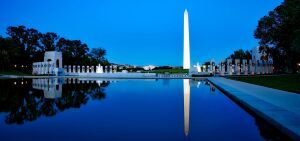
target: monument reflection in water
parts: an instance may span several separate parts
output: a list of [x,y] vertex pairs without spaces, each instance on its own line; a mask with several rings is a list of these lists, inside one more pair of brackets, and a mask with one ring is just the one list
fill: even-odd
[[189,131],[189,122],[190,106],[190,83],[189,81],[191,80],[187,79],[184,79],[183,82],[184,86],[183,84],[184,90],[184,131],[186,136],[188,135]]
[[228,98],[210,83],[204,80],[178,79],[174,80],[170,79],[157,80],[153,79],[143,80],[119,80],[109,81],[97,79],[92,80],[88,79],[69,78],[67,79],[14,79],[0,80],[0,137],[1,141],[12,140],[85,140],[93,140],[97,139],[106,140],[211,140],[266,140],[278,139],[279,133],[263,121],[258,118],[252,116]]
[[66,83],[67,84],[82,84],[86,83],[87,84],[92,83],[90,84],[96,83],[99,87],[104,86],[106,86],[110,81],[97,80],[83,79],[73,79],[71,78],[67,79],[59,78],[55,78],[53,79],[32,79],[32,88],[39,90],[42,90],[44,94],[44,98],[51,99],[59,98],[62,97],[62,85]]
[[62,86],[64,82],[64,79],[60,79],[56,78],[57,79],[32,79],[32,88],[39,90],[43,90],[44,96],[45,98],[52,99],[58,98],[62,97]]
[[78,108],[92,100],[101,100],[105,98],[104,88],[109,85],[110,81],[104,81],[72,79],[55,78],[51,79],[16,79],[0,80],[0,98],[0,113],[3,112],[9,113],[5,117],[5,123],[10,124],[19,124],[21,125],[27,122],[32,122],[44,116],[53,116],[60,112],[64,111],[71,108]]
[[[59,98],[62,97],[62,85],[65,83],[64,79],[32,79],[32,86],[34,89],[43,90],[44,96],[44,98],[51,99]],[[186,136],[188,136],[189,130],[189,124],[190,104],[190,79],[183,79],[183,86],[184,90],[183,94],[184,98],[184,132]],[[69,79],[65,82],[72,83],[76,84],[81,83],[90,83],[90,81],[89,79]],[[100,87],[104,81],[99,80],[95,81],[91,81],[92,82],[96,82]],[[197,83],[197,87],[199,87],[200,83],[200,81],[192,81]]]

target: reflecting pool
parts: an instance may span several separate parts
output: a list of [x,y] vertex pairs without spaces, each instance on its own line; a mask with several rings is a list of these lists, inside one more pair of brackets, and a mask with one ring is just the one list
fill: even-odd
[[0,80],[0,141],[13,140],[43,140],[131,140],[230,140],[276,140],[285,139],[287,138],[262,120],[250,114],[229,98],[207,81],[203,80],[176,79],[122,80],[80,79],[4,79]]

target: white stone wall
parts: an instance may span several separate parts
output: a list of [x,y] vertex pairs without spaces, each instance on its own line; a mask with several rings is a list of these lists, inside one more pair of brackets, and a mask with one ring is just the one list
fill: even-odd
[[[232,63],[232,59],[227,59],[227,66],[226,66],[227,71],[227,75],[232,75],[234,70],[234,74],[237,75],[246,75],[271,74],[273,73],[273,61],[271,60],[266,61],[260,60],[249,60],[243,59],[241,64],[239,60],[240,59],[235,59],[235,65],[231,65],[234,63]],[[221,66],[221,70],[220,74],[222,75],[222,70],[223,68]],[[232,67],[234,66],[234,68]],[[248,62],[250,63],[247,63]]]
[[53,75],[57,75],[64,72],[62,66],[62,54],[61,52],[53,51],[46,51],[44,57],[44,62],[34,62],[32,65],[32,74],[39,75],[43,75],[48,74]]

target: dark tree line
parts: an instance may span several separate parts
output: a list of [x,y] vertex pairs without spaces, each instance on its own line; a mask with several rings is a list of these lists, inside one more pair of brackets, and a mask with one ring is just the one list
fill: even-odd
[[228,57],[227,58],[227,59],[231,58],[229,59],[248,59],[248,60],[252,58],[251,51],[245,50],[245,51],[242,49],[241,49],[234,51],[233,54],[232,54]]
[[42,33],[35,29],[31,28],[27,28],[24,26],[9,26],[7,29],[7,33],[8,37],[5,38],[0,36],[0,70],[11,70],[16,66],[14,65],[21,66],[21,65],[28,66],[30,69],[33,62],[38,62],[43,61],[44,53],[46,51],[61,51],[63,55],[63,64],[70,65],[98,65],[96,64],[108,65],[109,63],[105,57],[106,53],[106,50],[102,48],[93,48],[90,50],[87,44],[84,43],[79,40],[72,40],[66,39],[52,32]]
[[297,69],[297,65],[300,61],[300,0],[285,0],[282,4],[277,7],[272,11],[269,12],[267,16],[262,17],[259,21],[256,29],[254,35],[256,38],[260,40],[259,42],[261,46],[260,50],[268,55],[272,56],[274,63],[274,67],[283,71],[288,72],[295,72]]

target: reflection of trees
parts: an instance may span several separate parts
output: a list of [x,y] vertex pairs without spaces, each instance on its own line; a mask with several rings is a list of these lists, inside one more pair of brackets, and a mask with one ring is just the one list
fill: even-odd
[[[90,99],[95,100],[100,100],[105,98],[104,90],[109,84],[109,82],[103,82],[100,86],[96,83],[82,84],[67,84],[63,85],[62,97],[54,99],[48,99],[44,98],[42,90],[36,90],[31,88],[31,80],[23,80],[28,82],[24,85],[20,85],[22,80],[5,80],[0,80],[0,112],[7,112],[8,114],[5,121],[6,123],[11,124],[15,123],[18,124],[22,124],[28,121],[33,121],[37,119],[42,116],[53,116],[60,112],[70,108],[80,108],[80,106],[86,104]],[[17,82],[16,86],[13,82]]]

